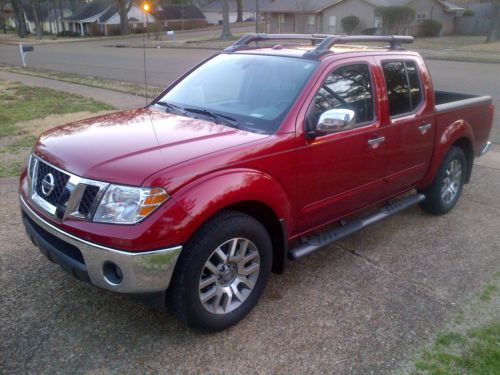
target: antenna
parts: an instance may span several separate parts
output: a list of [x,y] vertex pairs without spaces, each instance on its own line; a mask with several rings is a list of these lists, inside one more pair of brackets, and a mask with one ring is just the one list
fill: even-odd
[[[146,108],[148,105],[148,93],[147,74],[146,53],[146,36],[144,32],[144,30],[142,34],[143,44],[143,59],[144,73],[145,95],[145,100]],[[142,6],[142,15],[143,27],[144,25],[144,16],[146,13],[146,21],[149,21],[148,20],[148,11],[150,10],[150,6],[146,1]],[[149,27],[148,22],[146,22],[146,23]],[[149,32],[149,28],[147,31]]]

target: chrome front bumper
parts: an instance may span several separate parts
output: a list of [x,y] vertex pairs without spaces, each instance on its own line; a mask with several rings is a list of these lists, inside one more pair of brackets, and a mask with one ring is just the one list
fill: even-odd
[[[145,294],[165,291],[169,285],[178,256],[182,249],[181,246],[146,252],[134,253],[122,251],[95,244],[63,231],[40,217],[28,206],[22,196],[20,196],[20,203],[23,214],[23,221],[28,233],[33,241],[47,257],[81,280],[87,281],[98,287],[116,292],[130,294]],[[119,279],[110,276],[109,264],[119,266]]]

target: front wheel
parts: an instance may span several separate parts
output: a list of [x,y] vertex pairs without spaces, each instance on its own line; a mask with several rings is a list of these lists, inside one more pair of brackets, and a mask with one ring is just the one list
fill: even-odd
[[271,272],[272,258],[272,245],[267,231],[258,221],[247,215],[233,211],[225,211],[210,220],[196,233],[183,250],[179,259],[169,293],[169,304],[181,321],[194,328],[209,331],[217,331],[225,329],[243,319],[257,303],[264,290]]
[[461,148],[453,146],[446,155],[431,185],[422,191],[427,198],[420,204],[423,209],[428,212],[437,215],[442,215],[447,213],[453,209],[461,195],[467,172],[467,165],[465,155]]

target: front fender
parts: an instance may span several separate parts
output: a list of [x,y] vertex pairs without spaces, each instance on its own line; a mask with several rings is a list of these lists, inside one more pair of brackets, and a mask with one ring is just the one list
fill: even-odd
[[284,188],[273,178],[269,175],[260,171],[249,169],[234,169],[214,173],[197,180],[182,188],[174,194],[167,210],[161,215],[172,218],[175,214],[175,220],[169,220],[170,229],[167,237],[171,243],[182,244],[186,242],[203,223],[218,212],[231,205],[243,202],[254,201],[264,204],[273,210],[277,217],[286,221],[288,229],[292,227],[291,219],[292,208],[290,199]]

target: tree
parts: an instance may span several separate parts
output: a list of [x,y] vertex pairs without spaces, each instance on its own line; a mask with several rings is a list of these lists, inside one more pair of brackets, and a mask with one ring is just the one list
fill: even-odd
[[492,2],[493,12],[491,23],[486,42],[488,43],[497,41],[499,39],[500,27],[500,0],[495,0]]
[[4,34],[8,33],[7,32],[6,21],[3,11],[4,11],[5,4],[5,0],[0,0],[0,19],[2,27]]
[[120,18],[120,27],[121,35],[125,35],[130,33],[129,23],[128,22],[128,13],[133,5],[133,1],[131,0],[115,0],[115,2],[117,6],[117,10],[119,14]]
[[243,20],[243,0],[236,0],[237,12],[237,17],[236,22],[242,22]]
[[223,26],[222,30],[221,39],[226,40],[230,39],[232,36],[230,29],[229,20],[229,9],[228,0],[223,0]]
[[415,9],[407,6],[388,6],[386,7],[377,7],[375,10],[375,15],[382,18],[384,33],[389,34],[399,34],[401,27],[405,28],[411,24],[414,20],[416,14]]
[[18,0],[11,0],[11,2],[16,22],[16,28],[17,32],[20,37],[27,37],[26,21],[24,13],[24,9],[21,2]]
[[33,15],[35,25],[36,33],[36,39],[42,39],[42,28],[39,16],[39,5],[38,0],[31,0],[32,13]]
[[349,35],[353,32],[355,28],[359,25],[360,21],[359,17],[352,15],[351,16],[347,16],[341,19],[341,24],[344,31]]

